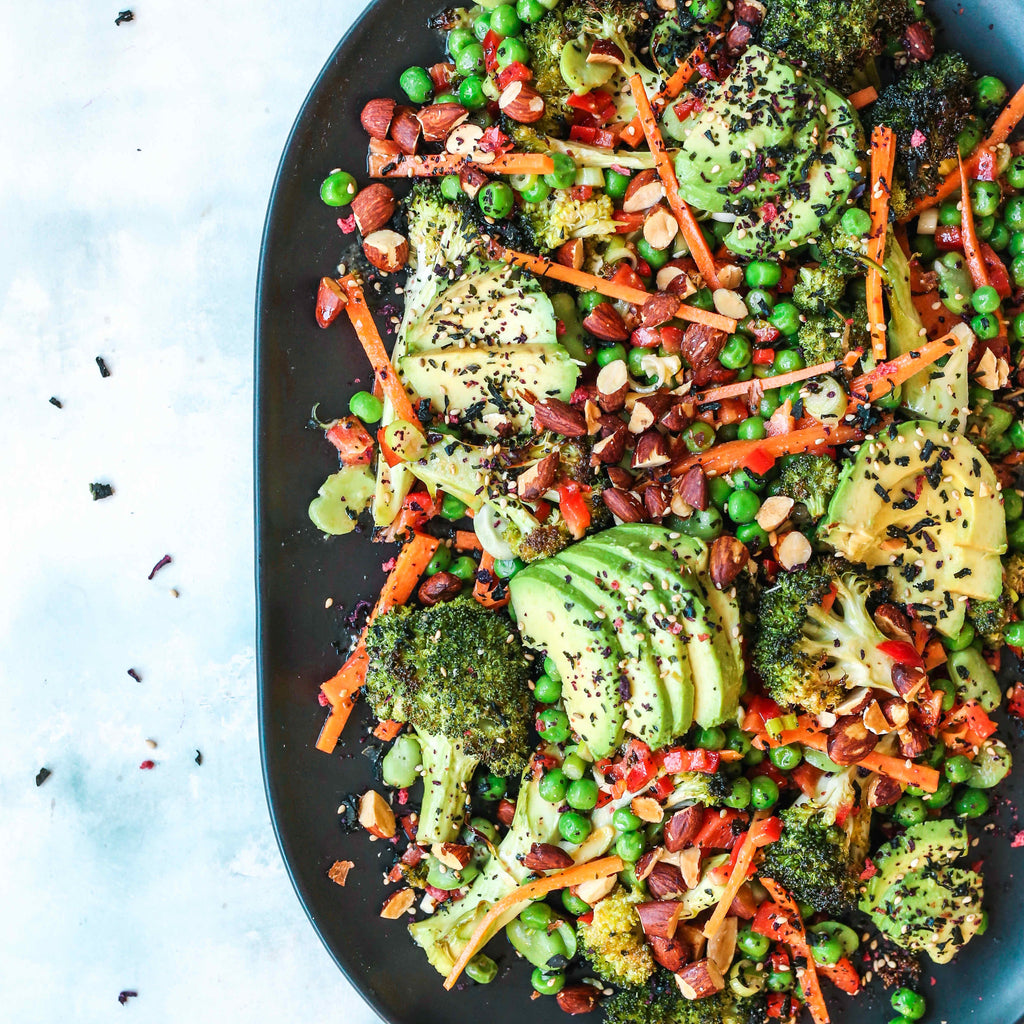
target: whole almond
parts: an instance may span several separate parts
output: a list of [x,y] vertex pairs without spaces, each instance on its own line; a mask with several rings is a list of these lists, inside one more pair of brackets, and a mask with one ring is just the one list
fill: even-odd
[[631,473],[627,470],[619,466],[613,465],[609,465],[606,470],[609,479],[613,486],[620,489],[627,490],[632,488],[634,481]]
[[444,141],[452,130],[467,119],[469,115],[468,109],[456,103],[433,103],[419,110],[416,115],[421,125],[423,139],[428,142],[437,142]]
[[599,992],[595,987],[585,984],[564,986],[556,995],[556,1000],[560,1009],[570,1015],[579,1015],[592,1012],[598,1005]]
[[683,474],[676,484],[676,492],[681,499],[693,508],[702,511],[706,511],[709,504],[709,488],[708,479],[702,466],[694,465]]
[[665,195],[665,190],[656,170],[648,169],[637,173],[631,180],[624,195],[622,209],[626,213],[633,213],[646,211],[661,201]]
[[690,323],[686,327],[681,345],[681,355],[688,365],[697,373],[716,361],[728,337],[725,332],[704,324]]
[[382,183],[373,183],[360,190],[352,200],[350,205],[358,230],[364,237],[384,227],[394,214],[396,206],[396,199],[390,187]]
[[640,311],[640,324],[646,328],[654,328],[665,324],[675,316],[679,308],[679,298],[664,292],[658,292],[646,300]]
[[626,523],[643,522],[646,517],[646,511],[639,499],[631,492],[612,487],[605,489],[602,493],[602,498],[606,506],[621,522]]
[[359,118],[365,131],[373,138],[382,140],[387,138],[395,106],[395,100],[388,98],[380,98],[369,101],[363,108]]
[[409,254],[409,244],[405,236],[389,229],[382,229],[365,236],[363,243],[363,250],[366,257],[373,266],[387,273],[395,272],[405,267]]
[[421,585],[418,591],[419,600],[425,605],[430,606],[450,600],[457,596],[462,590],[463,582],[460,578],[449,572],[440,572],[427,578]]
[[614,342],[623,342],[630,336],[622,317],[614,307],[608,301],[602,301],[595,306],[584,320],[583,325],[586,330],[599,339]]
[[524,857],[523,865],[532,871],[543,871],[568,868],[574,863],[571,855],[561,848],[552,844],[542,843],[533,843],[530,850]]
[[412,108],[400,107],[395,110],[389,131],[390,137],[406,155],[414,155],[417,151],[422,131],[421,124]]
[[558,399],[551,398],[537,401],[534,406],[534,426],[540,430],[549,430],[567,437],[577,438],[586,436],[587,431],[585,417],[581,411]]
[[709,573],[713,582],[717,589],[724,590],[731,586],[750,559],[748,547],[735,537],[723,535],[713,541],[709,557]]
[[498,106],[511,120],[526,124],[537,122],[545,113],[545,100],[535,89],[521,81],[513,81],[503,90],[498,100]]

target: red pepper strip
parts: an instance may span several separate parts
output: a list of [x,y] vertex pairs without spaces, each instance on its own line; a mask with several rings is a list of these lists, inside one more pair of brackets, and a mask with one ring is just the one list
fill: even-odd
[[580,484],[573,482],[568,482],[558,487],[559,499],[559,506],[562,516],[572,535],[575,539],[582,539],[591,521],[590,511],[581,492]]
[[497,50],[503,38],[492,30],[487,32],[482,42],[482,46],[485,58],[485,66],[487,71],[492,72],[497,68]]
[[533,73],[527,65],[516,61],[509,64],[499,72],[497,82],[499,89],[503,91],[506,87],[514,81],[530,81],[533,77]]
[[888,640],[877,645],[877,649],[883,654],[891,658],[898,663],[914,667],[923,668],[923,660],[914,646],[910,642],[895,640]]
[[616,108],[612,96],[607,92],[601,89],[594,89],[581,96],[571,94],[566,102],[569,107],[576,110],[582,110],[596,118],[602,124],[609,123],[616,115]]
[[817,972],[842,991],[851,995],[857,994],[861,986],[861,979],[855,967],[848,957],[843,956],[836,964],[817,964]]

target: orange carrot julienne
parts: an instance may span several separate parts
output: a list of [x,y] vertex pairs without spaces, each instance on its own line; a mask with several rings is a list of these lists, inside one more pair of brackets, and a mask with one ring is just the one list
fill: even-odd
[[370,177],[436,177],[458,172],[464,166],[471,165],[492,173],[511,174],[553,174],[554,163],[551,157],[543,154],[523,153],[513,153],[497,154],[491,162],[469,160],[465,155],[445,153],[416,156],[396,156],[371,152],[368,159]]
[[975,289],[991,284],[984,259],[981,254],[980,245],[976,230],[966,171],[962,159],[958,158],[958,162],[962,196],[961,207],[961,235],[965,257]]
[[374,737],[383,741],[389,741],[395,739],[398,735],[403,727],[403,723],[393,720],[388,719],[380,721],[373,731]]
[[834,360],[782,374],[761,378],[753,378],[713,388],[706,391],[693,394],[690,398],[700,404],[719,401],[724,399],[743,396],[749,393],[755,385],[760,385],[765,391],[781,387],[832,372],[838,364]]
[[[662,88],[651,100],[652,107],[659,113],[667,106],[669,101],[679,96],[692,79],[698,64],[706,58],[707,40],[697,45],[686,59],[667,80]],[[620,134],[621,140],[634,147],[645,138],[640,116],[636,115]]]
[[711,288],[717,290],[719,286],[713,255],[689,206],[681,196],[676,175],[659,129],[658,124],[645,90],[641,76],[633,75],[630,79],[630,86],[649,148],[655,157],[658,174],[665,188],[667,199],[685,240],[706,284]]
[[510,919],[532,901],[555,890],[567,888],[603,878],[622,871],[625,863],[617,855],[574,866],[522,885],[493,904],[478,924],[469,941],[456,960],[444,983],[444,988],[449,991],[455,984],[468,963],[496,932],[501,925],[500,920],[507,914]]
[[853,379],[850,383],[850,392],[855,401],[869,402],[877,398],[884,398],[898,386],[947,354],[960,342],[951,332],[940,338],[928,341],[917,349],[910,351],[878,365],[872,370]]
[[760,456],[779,458],[784,455],[817,450],[862,439],[864,433],[856,427],[841,423],[834,426],[820,424],[757,440],[738,440],[715,445],[705,453],[690,456],[670,464],[670,471],[673,476],[681,475],[694,465],[701,465],[708,475],[721,475],[742,467],[752,458]]
[[777,906],[786,913],[789,919],[789,933],[783,940],[800,954],[804,964],[797,967],[797,972],[805,998],[815,1024],[829,1024],[830,1019],[817,974],[815,962],[806,934],[799,908],[792,896],[780,885],[770,878],[762,877],[761,882]]
[[494,598],[493,593],[497,583],[497,578],[494,572],[494,557],[485,551],[482,555],[479,568],[481,573],[489,573],[492,577],[491,581],[486,583],[479,578],[474,585],[473,596],[476,601],[487,608],[502,608],[508,605],[510,599],[507,593],[503,598]]
[[848,97],[848,100],[853,107],[858,110],[863,108],[875,101],[878,97],[877,89],[873,86],[868,86],[855,92]]
[[482,546],[478,538],[474,532],[465,530],[457,530],[455,536],[454,545],[455,549],[461,552],[482,552]]
[[332,753],[338,741],[354,705],[353,701],[349,698],[334,705],[320,732],[316,744],[316,748],[325,753]]
[[[972,173],[976,170],[982,154],[987,150],[992,149],[1005,142],[1024,117],[1024,86],[1022,86],[1009,101],[994,123],[989,135],[982,141],[966,163],[967,171]],[[959,170],[951,173],[937,188],[934,193],[919,200],[902,220],[907,221],[938,204],[954,193],[960,186]]]
[[704,937],[712,939],[719,931],[731,907],[733,901],[742,886],[747,880],[748,872],[758,848],[754,826],[770,814],[769,810],[757,810],[753,816],[732,869],[731,873],[716,907],[703,930]]
[[[508,249],[497,248],[493,251],[497,257],[507,262],[523,267],[538,276],[546,277],[573,285],[584,290],[596,291],[605,296],[641,306],[650,298],[652,294],[643,290],[618,283],[535,256]],[[735,333],[737,321],[733,318],[681,303],[676,311],[676,318],[698,323],[731,333]]]
[[882,280],[880,266],[884,258],[889,209],[889,202],[895,162],[895,134],[888,126],[880,125],[874,128],[871,135],[871,159],[870,198],[871,233],[868,242],[868,255],[872,262],[866,277],[866,303],[873,354],[876,360],[884,360],[886,356],[886,327],[884,315]]
[[386,397],[390,400],[396,417],[419,427],[419,421],[408,395],[392,364],[366,302],[362,289],[350,274],[340,280],[349,301],[345,308],[367,357],[374,371],[375,379],[379,381]]

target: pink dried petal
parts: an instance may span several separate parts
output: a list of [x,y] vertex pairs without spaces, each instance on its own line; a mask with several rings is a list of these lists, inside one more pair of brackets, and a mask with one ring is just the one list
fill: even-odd
[[347,235],[353,233],[356,229],[355,215],[351,213],[348,217],[342,218],[338,218],[337,223],[342,232]]
[[927,141],[927,136],[919,129],[915,129],[911,137],[911,147],[918,147],[924,145]]
[[152,770],[155,766],[155,762],[152,760],[144,760],[139,766],[140,770]]

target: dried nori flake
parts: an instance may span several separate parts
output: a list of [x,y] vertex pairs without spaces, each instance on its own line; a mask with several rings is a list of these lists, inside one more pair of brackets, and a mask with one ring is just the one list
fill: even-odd
[[351,832],[360,828],[358,817],[358,807],[359,797],[355,794],[350,793],[343,796],[338,811],[338,822],[343,832]]
[[37,773],[35,777],[35,783],[37,787],[41,786],[52,774],[51,770],[43,766]]
[[128,675],[137,682],[141,683],[142,679],[141,674],[134,668],[130,668],[126,671]]
[[[123,23],[134,21],[134,12],[130,9],[119,12],[117,17],[115,20],[115,26],[118,26]],[[135,993],[128,993],[128,995],[135,995]],[[122,1004],[125,1000],[121,999]],[[126,995],[123,992],[122,995]]]
[[95,360],[100,372],[102,378],[106,378],[110,376],[110,371],[103,357],[98,355]]
[[49,399],[49,403],[56,407],[58,410],[63,408],[62,402],[55,396],[51,396]]
[[147,578],[151,581],[158,571],[167,565],[171,563],[172,559],[170,555],[164,555],[154,566]]
[[196,764],[201,766],[203,762],[203,757],[201,752],[196,748],[194,760]]
[[89,489],[93,500],[96,501],[108,498],[114,493],[113,487],[106,483],[93,482],[89,484]]
[[125,1005],[130,998],[138,998],[138,992],[134,990],[122,990],[118,996],[118,1001],[121,1005]]

